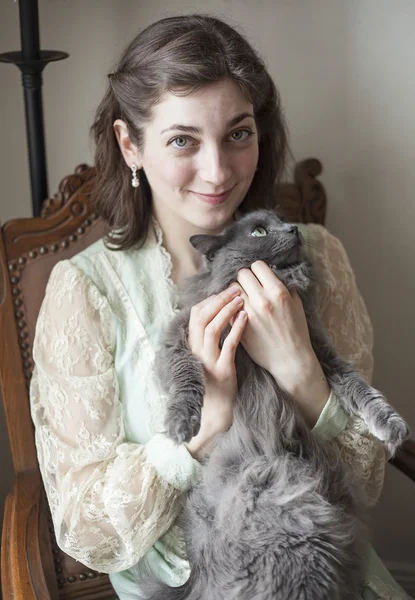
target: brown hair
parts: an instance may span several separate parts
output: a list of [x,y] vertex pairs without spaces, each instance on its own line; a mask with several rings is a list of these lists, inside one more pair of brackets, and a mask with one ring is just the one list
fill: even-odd
[[153,106],[168,92],[179,94],[190,94],[204,85],[228,79],[234,80],[252,104],[259,136],[259,155],[258,168],[250,188],[240,207],[241,213],[269,205],[273,186],[283,171],[287,149],[286,134],[278,92],[263,62],[244,37],[229,25],[212,16],[192,15],[165,18],[149,26],[137,35],[124,51],[114,72],[109,75],[109,87],[98,109],[91,130],[96,147],[95,162],[98,176],[93,194],[98,211],[107,224],[109,232],[107,240],[115,249],[127,249],[138,246],[145,241],[151,215],[151,191],[142,168],[138,173],[140,184],[139,188],[131,187],[131,173],[122,156],[113,129],[115,119],[121,119],[126,123],[131,141],[141,150],[143,142],[143,126],[151,120]]

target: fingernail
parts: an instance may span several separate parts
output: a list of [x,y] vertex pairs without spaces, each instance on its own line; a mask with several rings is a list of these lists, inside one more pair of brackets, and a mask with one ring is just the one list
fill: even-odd
[[246,319],[244,318],[248,315],[247,314],[245,311],[241,310],[238,315],[238,318],[241,319]]
[[239,285],[235,284],[228,288],[228,292],[232,295],[235,295],[239,293],[240,291]]
[[243,304],[243,301],[241,297],[239,296],[235,297],[232,301],[234,303],[238,305],[241,304]]

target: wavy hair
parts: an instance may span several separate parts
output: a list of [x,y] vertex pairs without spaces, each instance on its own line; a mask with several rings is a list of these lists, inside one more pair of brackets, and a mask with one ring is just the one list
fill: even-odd
[[259,136],[259,153],[258,168],[249,190],[240,206],[241,213],[257,208],[269,206],[274,185],[283,172],[287,150],[287,135],[279,95],[263,61],[243,36],[228,24],[214,17],[205,15],[173,16],[160,20],[141,31],[125,49],[114,71],[108,75],[109,83],[106,93],[97,110],[91,132],[95,145],[95,164],[98,175],[93,192],[93,199],[99,213],[106,223],[108,231],[106,242],[114,249],[127,249],[138,247],[145,241],[151,216],[151,190],[143,170],[139,170],[140,187],[132,188],[130,181],[130,171],[123,158],[112,125],[116,119],[121,119],[126,123],[131,140],[139,150],[143,147],[144,126],[152,120],[152,108],[168,93],[188,95],[206,85],[225,80],[233,80],[252,104]]

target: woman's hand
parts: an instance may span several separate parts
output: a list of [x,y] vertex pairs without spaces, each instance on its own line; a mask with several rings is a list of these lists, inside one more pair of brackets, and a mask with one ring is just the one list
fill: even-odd
[[296,292],[290,292],[263,261],[257,261],[248,269],[240,269],[237,280],[241,287],[241,297],[244,301],[244,309],[248,316],[248,321],[240,341],[252,359],[272,375],[282,390],[288,393],[296,402],[304,417],[310,426],[314,425],[330,394],[329,386],[312,347],[305,315],[301,300]]
[[[187,444],[187,448],[195,458],[199,458],[204,448],[217,434],[225,431],[231,426],[233,419],[233,407],[237,392],[237,381],[235,365],[235,353],[242,336],[247,320],[245,311],[239,312],[243,305],[243,301],[240,297],[240,287],[235,284],[227,290],[215,296],[210,297],[192,308],[189,323],[188,343],[193,354],[198,357],[204,366],[206,378],[206,389],[199,433]],[[220,334],[233,319],[232,328],[221,349],[219,348]]]

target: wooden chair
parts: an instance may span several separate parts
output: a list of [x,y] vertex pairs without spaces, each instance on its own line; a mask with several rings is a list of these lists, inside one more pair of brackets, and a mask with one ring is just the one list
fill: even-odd
[[[37,316],[51,269],[57,261],[71,257],[103,235],[103,224],[93,211],[89,199],[94,183],[94,169],[81,165],[60,183],[59,192],[51,199],[45,201],[41,218],[17,219],[7,223],[1,228],[0,243],[0,328],[2,335],[0,346],[0,368],[1,386],[15,474],[14,487],[6,499],[3,526],[1,571],[4,598],[18,600],[112,600],[115,596],[107,576],[91,570],[68,556],[57,547],[48,507],[38,467],[29,407],[28,392],[33,365],[31,352]],[[326,197],[323,187],[317,178],[323,168],[317,159],[309,159],[297,165],[294,172],[294,183],[283,183],[275,189],[275,203],[280,213],[291,221],[325,223]],[[415,442],[409,441],[392,462],[415,481]]]

